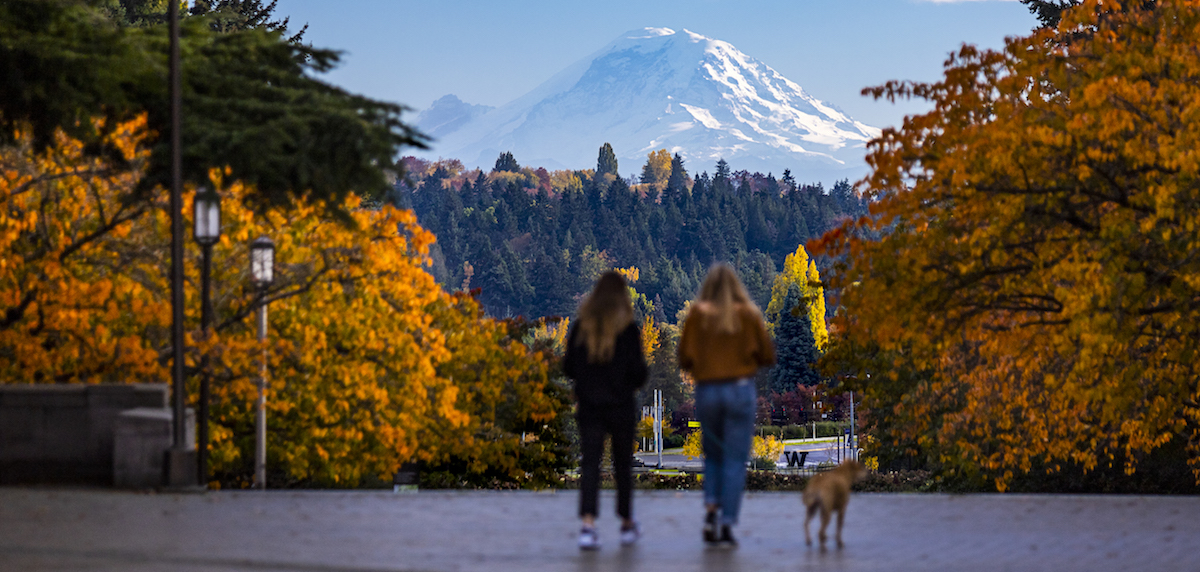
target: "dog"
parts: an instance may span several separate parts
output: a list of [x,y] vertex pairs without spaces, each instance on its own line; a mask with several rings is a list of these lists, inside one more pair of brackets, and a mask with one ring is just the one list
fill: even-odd
[[836,536],[837,548],[843,548],[842,530],[845,513],[853,483],[866,477],[867,469],[863,464],[855,460],[848,460],[832,470],[815,475],[809,480],[803,493],[803,502],[807,510],[804,526],[806,545],[811,546],[812,542],[809,530],[809,521],[820,510],[821,524],[819,535],[820,545],[824,550],[826,539],[826,528],[834,511],[838,512]]

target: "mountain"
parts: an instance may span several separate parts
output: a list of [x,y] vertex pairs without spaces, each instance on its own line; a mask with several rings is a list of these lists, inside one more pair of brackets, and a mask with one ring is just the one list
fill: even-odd
[[432,103],[431,107],[421,112],[415,120],[415,126],[421,131],[435,138],[440,138],[459,129],[471,121],[491,111],[494,107],[483,105],[474,105],[465,103],[455,95],[451,94],[442,97]]
[[521,164],[554,168],[594,168],[599,148],[604,142],[612,143],[624,175],[639,172],[649,152],[662,148],[682,155],[690,171],[710,170],[723,157],[733,169],[778,173],[790,168],[799,181],[831,181],[843,178],[857,178],[865,174],[865,142],[879,134],[879,129],[857,122],[831,105],[818,100],[762,62],[744,54],[730,44],[685,30],[678,32],[665,28],[646,28],[625,34],[598,52],[566,68],[528,94],[466,122],[453,131],[445,130],[424,157],[457,157],[467,165],[490,168],[499,154],[510,150]]

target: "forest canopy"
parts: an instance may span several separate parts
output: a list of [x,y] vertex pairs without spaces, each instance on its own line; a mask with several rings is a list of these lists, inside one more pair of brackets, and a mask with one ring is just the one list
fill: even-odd
[[[252,9],[239,21],[231,9],[183,18],[181,28],[183,176],[192,184],[205,184],[210,168],[230,168],[232,177],[250,186],[250,202],[259,207],[287,205],[300,196],[338,209],[350,192],[377,198],[390,188],[388,173],[403,147],[422,146],[425,138],[399,119],[406,108],[352,94],[316,78],[338,64],[339,53],[288,41],[277,22]],[[37,147],[51,147],[57,129],[85,143],[85,153],[118,162],[123,154],[107,145],[105,130],[147,114],[150,158],[138,188],[140,195],[169,180],[168,28],[164,17],[153,17],[166,3],[69,0],[7,0],[0,3],[0,144],[14,145],[17,129],[29,130]]]

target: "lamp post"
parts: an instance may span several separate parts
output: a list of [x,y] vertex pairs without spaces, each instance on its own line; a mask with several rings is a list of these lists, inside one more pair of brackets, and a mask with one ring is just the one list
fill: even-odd
[[[200,188],[194,196],[193,206],[194,224],[194,239],[202,248],[201,291],[201,328],[207,338],[212,324],[212,314],[210,282],[212,246],[219,240],[221,232],[220,217],[220,197],[215,191]],[[210,385],[207,356],[202,358],[198,415],[197,474],[199,483],[203,485],[207,482],[208,472],[208,454],[207,450],[209,439],[208,423],[209,419]]]
[[[273,269],[274,245],[272,240],[262,235],[250,244],[251,276],[258,298],[258,338],[260,343],[266,341],[267,329],[267,305],[265,299],[266,290],[273,281]],[[267,351],[264,345],[260,363],[260,375],[258,381],[258,393],[256,407],[256,438],[254,488],[266,490],[266,424],[265,397],[267,366]]]
[[172,356],[173,430],[173,446],[165,452],[166,475],[166,485],[170,487],[186,487],[195,484],[196,466],[195,452],[186,441],[184,367],[184,310],[182,188],[181,135],[181,86],[178,2],[169,2],[168,16],[170,31],[169,60],[171,187],[169,204],[171,229],[171,250],[170,283],[172,318],[171,336]]

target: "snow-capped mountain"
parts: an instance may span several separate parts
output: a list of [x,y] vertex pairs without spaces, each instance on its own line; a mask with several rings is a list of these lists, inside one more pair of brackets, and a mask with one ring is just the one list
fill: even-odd
[[442,97],[432,103],[431,107],[421,112],[415,120],[415,126],[424,133],[435,138],[440,138],[461,128],[471,121],[496,108],[490,106],[467,104],[453,94]]
[[728,43],[684,30],[680,32],[665,28],[647,28],[627,33],[593,55],[570,66],[524,96],[469,121],[435,141],[426,157],[458,158],[468,165],[490,168],[499,154],[510,150],[521,164],[554,168],[594,168],[600,145],[610,142],[618,158],[622,175],[639,172],[649,152],[662,148],[682,155],[690,172],[709,171],[723,157],[733,169],[780,173],[788,167],[801,182],[860,177],[865,174],[865,143],[881,131],[854,120],[837,109],[808,95],[801,87]]

